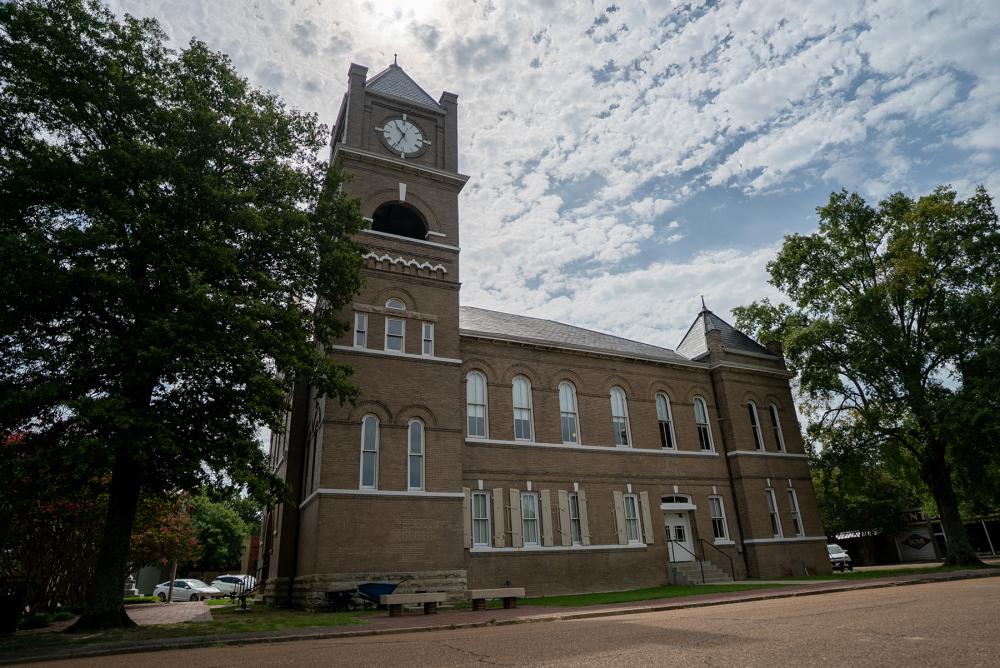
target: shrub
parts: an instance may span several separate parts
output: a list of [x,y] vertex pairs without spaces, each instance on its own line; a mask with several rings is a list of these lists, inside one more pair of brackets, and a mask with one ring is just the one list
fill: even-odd
[[77,614],[66,610],[60,610],[50,615],[50,622],[59,622],[68,620],[73,618],[77,616]]
[[123,604],[138,604],[155,603],[160,600],[155,596],[131,596],[129,597],[123,597]]
[[50,616],[44,613],[35,613],[25,617],[18,623],[18,629],[25,630],[43,628],[49,626],[51,622]]

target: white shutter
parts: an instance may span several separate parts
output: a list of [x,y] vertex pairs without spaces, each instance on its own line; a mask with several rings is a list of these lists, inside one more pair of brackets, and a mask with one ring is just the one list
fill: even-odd
[[493,539],[495,547],[504,547],[506,543],[506,528],[504,500],[503,488],[497,488],[492,490],[492,497],[493,515],[492,519],[493,527]]
[[587,506],[586,493],[582,490],[577,491],[581,529],[581,539],[583,545],[591,545],[591,540],[589,530],[588,508]]
[[568,492],[564,490],[558,490],[558,502],[559,522],[561,546],[569,546],[572,544],[571,523],[569,512]]
[[641,514],[646,544],[652,544],[655,542],[655,532],[652,523],[648,492],[644,491],[639,494],[641,509]]
[[551,513],[551,495],[550,490],[546,489],[540,491],[541,503],[541,508],[542,542],[543,546],[553,546],[552,516]]
[[614,514],[619,545],[624,545],[628,542],[625,524],[625,518],[623,497],[623,493],[619,491],[613,491],[614,503]]
[[511,546],[515,548],[519,548],[523,547],[521,507],[520,496],[520,490],[511,488],[509,491],[510,498],[511,540]]
[[471,496],[471,489],[463,486],[463,535],[465,548],[471,548],[472,544],[472,527]]

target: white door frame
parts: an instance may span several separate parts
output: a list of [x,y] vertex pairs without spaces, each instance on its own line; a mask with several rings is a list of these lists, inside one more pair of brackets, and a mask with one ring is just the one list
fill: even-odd
[[[664,514],[664,520],[665,532],[667,536],[668,558],[670,562],[678,562],[695,561],[693,537],[691,529],[691,510],[678,511],[674,510]],[[678,527],[682,529],[684,538],[680,541],[675,541]],[[675,543],[681,544],[675,548]]]

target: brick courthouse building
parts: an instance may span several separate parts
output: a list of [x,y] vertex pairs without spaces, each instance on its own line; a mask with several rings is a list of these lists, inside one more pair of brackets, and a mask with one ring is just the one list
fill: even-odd
[[297,386],[285,433],[272,436],[271,460],[292,488],[297,503],[285,503],[265,514],[262,559],[267,599],[310,603],[327,590],[370,580],[413,578],[405,587],[459,591],[468,587],[525,586],[529,595],[622,589],[682,581],[691,561],[743,579],[829,571],[824,537],[783,360],[703,308],[675,351],[550,321],[460,306],[458,194],[468,178],[458,173],[457,96],[446,92],[436,102],[395,64],[367,80],[367,69],[353,64],[333,135],[332,162],[353,176],[344,186],[373,224],[357,236],[367,249],[366,285],[344,317],[355,324],[351,333],[327,348],[353,367],[362,398],[353,406],[316,397],[310,388]]

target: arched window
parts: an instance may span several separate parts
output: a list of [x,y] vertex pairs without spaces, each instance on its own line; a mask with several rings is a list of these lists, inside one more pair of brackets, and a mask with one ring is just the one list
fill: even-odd
[[525,376],[516,376],[512,382],[514,430],[515,440],[524,440],[529,441],[533,440],[532,398],[530,381]]
[[424,490],[424,425],[420,420],[414,419],[409,422],[408,437],[408,490]]
[[672,420],[672,413],[669,398],[663,393],[656,393],[655,400],[659,431],[661,440],[661,447],[671,449],[675,448],[675,441]]
[[616,386],[611,389],[610,394],[612,414],[612,419],[615,441],[615,445],[619,447],[630,447],[631,441],[626,396],[622,388]]
[[428,227],[423,217],[417,209],[401,201],[383,203],[374,212],[372,216],[372,230],[399,236],[423,240],[427,235]]
[[403,301],[397,298],[391,298],[386,301],[385,306],[387,308],[397,310],[405,310],[405,305]]
[[778,410],[775,404],[771,403],[769,406],[769,410],[772,426],[779,451],[784,452],[785,448]]
[[377,489],[378,485],[379,419],[373,415],[367,415],[362,420],[360,488],[365,489]]
[[711,429],[709,423],[707,405],[702,397],[694,397],[694,411],[697,430],[699,439],[700,450],[709,451],[715,450],[712,438]]
[[487,438],[487,393],[486,380],[482,373],[474,371],[467,374],[467,407],[468,437]]
[[756,448],[759,452],[765,450],[756,406],[754,402],[750,401],[747,405],[751,427]]
[[575,386],[570,382],[564,381],[559,384],[560,415],[562,438],[563,443],[572,443],[576,444],[580,443],[578,411],[577,399]]

